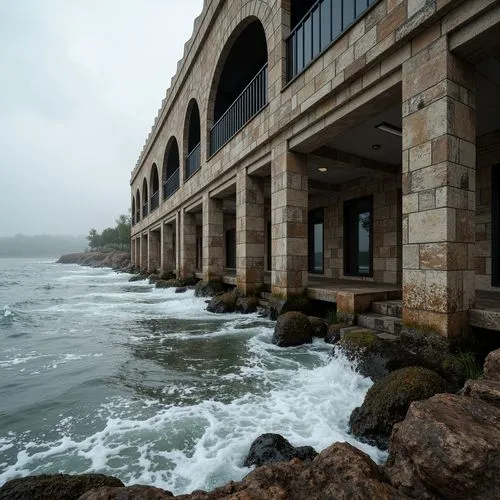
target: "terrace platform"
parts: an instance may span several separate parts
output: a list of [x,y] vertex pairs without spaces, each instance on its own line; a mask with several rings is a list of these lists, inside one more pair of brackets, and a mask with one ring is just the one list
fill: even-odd
[[500,331],[500,291],[489,291],[477,290],[476,295],[476,304],[475,308],[470,310],[469,317],[470,325],[474,327],[482,328],[491,330]]

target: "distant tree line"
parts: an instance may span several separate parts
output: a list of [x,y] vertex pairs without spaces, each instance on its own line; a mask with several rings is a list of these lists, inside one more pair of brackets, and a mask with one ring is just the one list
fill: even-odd
[[131,226],[130,216],[122,214],[115,220],[115,227],[110,227],[106,228],[99,234],[95,228],[91,229],[87,237],[90,249],[96,251],[119,250],[127,250],[130,248]]

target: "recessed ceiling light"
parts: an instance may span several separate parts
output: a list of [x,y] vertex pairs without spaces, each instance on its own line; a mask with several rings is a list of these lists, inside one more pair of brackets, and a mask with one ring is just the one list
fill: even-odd
[[373,144],[372,147],[373,150],[377,150],[376,151],[381,149],[381,145],[379,144]]
[[318,167],[317,170],[322,173],[328,172],[326,171],[328,170],[327,167]]
[[379,124],[374,127],[378,129],[389,133],[400,137],[402,136],[402,132],[401,128],[399,128],[393,125],[389,124],[385,122],[383,122]]

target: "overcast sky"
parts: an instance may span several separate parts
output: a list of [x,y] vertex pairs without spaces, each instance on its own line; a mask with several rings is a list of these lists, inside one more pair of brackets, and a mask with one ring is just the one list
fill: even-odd
[[203,0],[0,0],[0,237],[18,234],[87,234],[90,228],[102,229],[113,224],[117,216],[128,211],[130,203],[130,175],[183,51],[184,42],[190,38],[195,17],[201,12]]

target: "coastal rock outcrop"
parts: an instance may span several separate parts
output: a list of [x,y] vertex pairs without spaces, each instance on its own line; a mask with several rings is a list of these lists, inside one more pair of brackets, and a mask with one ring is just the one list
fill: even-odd
[[261,435],[252,442],[249,452],[243,464],[248,467],[255,465],[259,467],[263,465],[284,461],[289,461],[295,458],[306,461],[311,461],[319,454],[310,446],[295,447],[287,440],[279,434],[267,433]]
[[141,485],[134,485],[127,487],[104,487],[90,490],[77,499],[80,500],[161,500],[173,498],[173,494],[169,491],[151,486]]
[[327,321],[321,318],[314,316],[309,316],[308,318],[312,328],[314,337],[325,338],[328,330],[328,325]]
[[224,292],[226,288],[222,282],[218,281],[198,281],[195,286],[195,297],[212,297]]
[[273,337],[272,339],[273,343],[281,347],[287,347],[300,345],[312,342],[313,330],[307,316],[301,312],[290,311],[279,316],[275,326]]
[[354,409],[351,415],[349,423],[350,429],[354,436],[361,440],[377,446],[383,449],[387,448],[392,428],[394,424],[404,419],[411,402],[427,398],[445,390],[445,381],[437,374],[427,369],[418,367],[410,367],[394,371],[374,384],[368,391],[362,406]]
[[207,311],[215,313],[230,313],[236,311],[236,299],[235,295],[229,292],[227,292],[216,296],[211,299],[207,307]]
[[239,297],[236,302],[236,310],[243,314],[247,314],[256,312],[259,305],[259,300],[253,296],[247,297]]
[[180,280],[173,278],[175,279],[163,280],[161,279],[157,280],[155,284],[156,288],[177,288],[182,286],[182,284]]
[[0,500],[75,500],[91,489],[109,486],[110,487],[122,487],[125,485],[118,478],[101,474],[83,474],[79,475],[57,474],[44,474],[42,475],[13,479],[5,483],[0,489]]
[[69,264],[78,264],[83,266],[98,267],[108,267],[119,270],[129,272],[131,269],[131,261],[130,252],[121,251],[101,252],[87,252],[68,254],[61,256],[56,263]]

